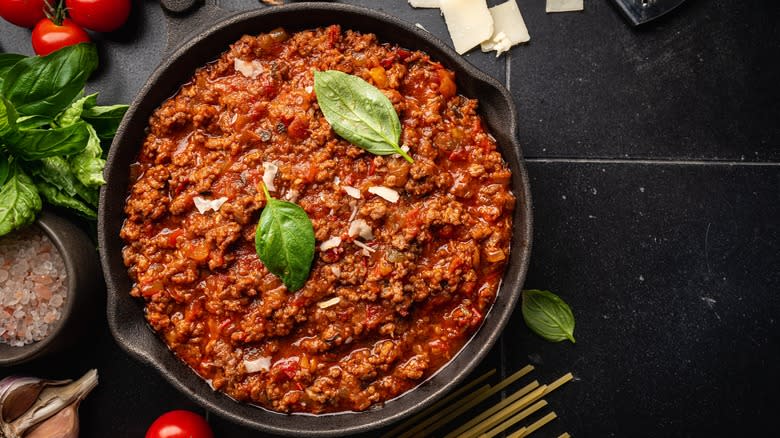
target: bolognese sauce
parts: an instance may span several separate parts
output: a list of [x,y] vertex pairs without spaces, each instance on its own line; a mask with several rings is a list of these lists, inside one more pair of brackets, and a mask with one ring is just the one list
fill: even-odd
[[[493,302],[508,258],[515,199],[509,188],[511,173],[477,112],[477,101],[458,94],[454,74],[424,53],[378,42],[376,36],[331,26],[289,34],[282,29],[240,39],[216,61],[198,69],[191,80],[154,112],[133,172],[121,235],[125,242],[123,257],[133,283],[131,294],[144,300],[146,320],[175,354],[215,388],[236,399],[281,412],[323,413],[367,410],[416,386],[454,357],[482,322]],[[402,123],[401,144],[408,147],[413,164],[396,155],[376,156],[336,136],[320,111],[313,87],[313,72],[331,69],[359,76],[383,92],[392,103]],[[275,198],[291,201],[303,208],[313,224],[317,247],[310,275],[303,288],[292,293],[265,267],[255,252],[254,239],[258,219],[266,202],[262,189],[264,182]],[[377,195],[373,186],[399,194],[397,201]]]

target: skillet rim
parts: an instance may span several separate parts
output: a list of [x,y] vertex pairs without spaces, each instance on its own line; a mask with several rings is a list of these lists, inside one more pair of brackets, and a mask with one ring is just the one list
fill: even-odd
[[[532,215],[530,186],[517,136],[517,113],[510,93],[494,79],[472,65],[439,39],[394,16],[357,6],[332,3],[297,3],[271,8],[258,9],[236,13],[193,35],[160,63],[136,96],[120,125],[108,155],[106,166],[106,184],[101,188],[98,216],[98,237],[101,261],[107,284],[107,315],[110,329],[118,344],[135,358],[154,368],[177,389],[207,409],[244,426],[274,434],[304,436],[340,436],[370,431],[396,422],[425,408],[454,388],[482,361],[503,330],[518,300],[529,262],[532,237]],[[424,51],[456,73],[458,88],[471,88],[490,93],[496,107],[492,122],[484,112],[485,97],[476,96],[480,101],[480,114],[499,141],[499,150],[512,171],[512,190],[517,198],[513,221],[512,252],[495,300],[481,325],[453,358],[418,386],[376,408],[365,411],[321,415],[301,414],[282,414],[235,401],[222,393],[213,391],[207,383],[176,357],[138,314],[142,306],[120,283],[129,281],[121,256],[122,244],[117,232],[124,217],[123,208],[129,185],[129,170],[125,158],[130,147],[135,158],[139,149],[132,141],[132,135],[144,137],[131,129],[135,125],[146,127],[149,115],[170,95],[159,96],[160,83],[183,58],[224,34],[232,34],[252,22],[265,23],[253,29],[254,33],[264,32],[278,26],[272,19],[297,13],[311,14],[301,22],[318,21],[310,15],[324,14],[330,16],[330,23],[343,23],[350,20],[365,19],[372,23],[342,27],[378,34],[379,40],[405,46],[400,40],[415,41],[410,48]],[[217,59],[243,32],[218,49],[210,50],[206,60]],[[391,38],[381,37],[371,26],[386,26]],[[282,26],[293,30],[314,27],[310,24]],[[189,80],[194,71],[181,76]],[[185,82],[178,80],[179,87]]]

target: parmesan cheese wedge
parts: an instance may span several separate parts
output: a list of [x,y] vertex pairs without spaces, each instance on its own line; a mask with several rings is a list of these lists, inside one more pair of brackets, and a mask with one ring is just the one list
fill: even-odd
[[584,9],[584,4],[583,0],[546,0],[546,13],[556,12],[560,12],[581,11]]
[[440,0],[408,0],[408,3],[414,8],[440,8]]
[[515,0],[510,0],[506,2],[489,9],[494,25],[494,32],[491,37],[481,44],[481,51],[486,52],[492,50],[497,50],[497,56],[506,51],[512,46],[521,43],[527,42],[531,39],[528,30]]
[[491,38],[494,32],[494,19],[489,11],[485,0],[440,0],[440,7],[457,53],[462,54],[483,42]]

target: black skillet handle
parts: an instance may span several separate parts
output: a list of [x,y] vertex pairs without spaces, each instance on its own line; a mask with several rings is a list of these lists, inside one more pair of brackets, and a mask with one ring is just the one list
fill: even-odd
[[232,13],[217,6],[216,0],[160,0],[161,5],[166,14],[167,30],[167,41],[163,56],[169,56],[175,48],[188,40],[199,32],[204,30]]

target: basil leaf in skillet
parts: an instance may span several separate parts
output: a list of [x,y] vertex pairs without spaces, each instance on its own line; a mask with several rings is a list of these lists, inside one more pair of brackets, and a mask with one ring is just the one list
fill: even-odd
[[9,161],[8,173],[6,177],[6,181],[0,187],[0,235],[4,235],[13,230],[31,223],[35,218],[36,214],[41,210],[42,203],[35,186],[29,176],[13,161]]
[[378,89],[359,77],[333,70],[314,72],[314,87],[318,103],[326,119],[336,133],[353,144],[376,155],[399,154],[411,163],[413,159],[399,147],[401,128],[400,121],[390,100]]
[[536,290],[523,290],[522,295],[522,313],[525,321],[529,328],[544,339],[553,342],[559,342],[567,339],[575,343],[573,335],[575,323],[571,309],[560,297],[548,291]]
[[315,242],[313,226],[305,211],[299,206],[293,203],[272,198],[263,183],[263,188],[266,200],[266,205],[261,214],[256,230],[255,245],[257,254],[269,271],[281,279],[289,291],[293,292],[302,288],[309,275],[314,256]]
[[2,95],[12,103],[20,115],[41,115],[53,118],[68,106],[82,91],[90,74],[96,69],[98,61],[96,47],[92,44],[83,43],[63,48],[43,57],[29,57],[19,60],[6,72],[2,87]]

